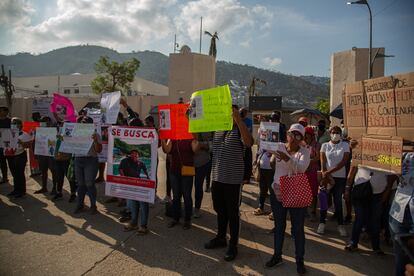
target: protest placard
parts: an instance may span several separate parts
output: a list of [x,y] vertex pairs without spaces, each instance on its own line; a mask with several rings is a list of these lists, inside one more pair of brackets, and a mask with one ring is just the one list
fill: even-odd
[[107,177],[105,189],[105,194],[111,196],[153,203],[155,198],[155,192],[157,168],[157,156],[158,138],[156,130],[152,128],[120,127],[115,126],[109,131],[107,170]]
[[108,148],[108,142],[110,127],[112,126],[108,125],[95,124],[96,128],[96,132],[100,135],[102,143],[102,150],[99,154],[98,152],[98,158],[100,163],[105,162],[107,162]]
[[15,155],[18,148],[19,147],[23,147],[17,143],[19,139],[23,142],[28,142],[32,140],[32,137],[28,134],[23,132],[23,134],[20,134],[20,130],[16,128],[15,129],[5,128],[1,128],[0,131],[0,147],[1,149],[2,147],[4,156],[13,156]]
[[101,109],[90,108],[89,110],[88,108],[87,115],[88,117],[92,118],[93,122],[93,123],[97,124],[96,123],[102,124],[103,114]]
[[260,123],[259,134],[260,144],[259,144],[261,149],[272,151],[276,151],[277,149],[277,142],[279,142],[279,123],[273,122],[262,122]]
[[75,122],[76,120],[75,108],[74,108],[73,104],[70,99],[66,97],[56,93],[52,94],[54,95],[53,100],[50,106],[50,110],[54,115],[54,116],[58,121],[63,122]]
[[55,119],[52,112],[51,113],[50,107],[53,100],[53,98],[51,97],[40,97],[36,98],[33,98],[32,105],[32,113],[38,112],[42,118],[44,116],[51,118],[53,122]]
[[121,94],[120,90],[115,92],[107,93],[103,93],[101,99],[100,104],[102,112],[102,123],[105,124],[115,124],[117,120],[118,114],[120,110],[120,104]]
[[59,149],[60,152],[76,154],[81,156],[83,155],[87,155],[93,143],[92,136],[95,131],[95,127],[94,124],[67,123],[65,123],[61,129],[61,134],[63,137],[63,141]]
[[55,154],[57,129],[54,127],[39,127],[36,129],[35,140],[35,155],[50,156],[54,156]]
[[221,131],[231,130],[233,126],[232,111],[232,100],[229,87],[228,85],[224,85],[213,88],[195,92],[191,95],[189,114],[189,132],[194,133],[202,132]]
[[352,163],[355,165],[354,160],[357,160],[360,166],[383,171],[396,174],[401,174],[402,164],[402,157],[403,141],[401,137],[387,137],[385,136],[381,137],[377,135],[371,136],[363,135],[361,141],[360,150],[357,152],[353,151],[352,155],[353,159]]
[[188,131],[188,124],[189,126],[188,118],[186,113],[188,109],[189,104],[166,104],[158,106],[159,120],[159,127],[160,139],[170,139],[174,140],[189,139],[193,139],[193,135]]

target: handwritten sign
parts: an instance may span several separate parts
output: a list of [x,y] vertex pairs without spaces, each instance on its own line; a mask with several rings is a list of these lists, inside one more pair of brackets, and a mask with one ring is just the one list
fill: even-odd
[[35,155],[50,156],[54,156],[55,154],[57,134],[57,129],[54,127],[39,127],[36,129],[35,140],[35,152],[34,150]]
[[279,142],[279,123],[269,122],[262,122],[261,121],[259,130],[260,148],[262,149],[272,151],[276,151],[277,149],[277,142]]
[[52,112],[51,113],[50,107],[53,100],[53,98],[51,97],[39,97],[37,98],[33,98],[32,105],[32,113],[38,112],[40,115],[41,117],[46,116],[52,119],[53,122],[55,119]]
[[358,164],[361,166],[384,171],[396,174],[401,174],[402,166],[401,160],[402,156],[402,148],[403,142],[402,138],[398,137],[390,137],[366,136],[362,136],[362,141],[358,151],[353,151],[353,165]]
[[76,121],[76,117],[75,110],[74,106],[70,99],[66,97],[56,93],[54,93],[53,96],[53,100],[50,106],[50,110],[55,116],[55,117],[58,121],[65,122],[74,122]]
[[158,138],[156,130],[152,128],[120,127],[115,126],[110,129],[108,145],[108,156],[107,179],[105,189],[105,194],[111,196],[153,203],[155,198],[155,194],[157,167],[157,156]]
[[198,91],[192,94],[190,102],[189,123],[189,131],[192,133],[231,130],[233,126],[232,111],[232,101],[229,86],[225,85],[209,89]]
[[59,149],[60,152],[66,153],[70,153],[75,154],[81,156],[86,156],[88,153],[93,143],[92,136],[95,131],[95,127],[94,124],[65,123],[61,129],[61,134],[63,137],[63,141]]
[[192,134],[188,132],[188,119],[186,113],[188,109],[189,105],[187,104],[166,104],[158,106],[160,139],[170,139],[174,140],[187,139],[191,139],[193,138]]
[[107,93],[103,93],[101,99],[100,104],[103,115],[102,118],[102,123],[105,124],[115,124],[117,120],[118,114],[120,110],[120,104],[121,94],[120,90],[115,92]]

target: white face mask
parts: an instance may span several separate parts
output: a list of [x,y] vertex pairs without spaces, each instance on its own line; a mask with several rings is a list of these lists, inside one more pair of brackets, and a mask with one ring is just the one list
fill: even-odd
[[11,124],[10,127],[12,129],[17,129],[17,125],[15,124]]
[[341,135],[339,134],[335,134],[337,133],[329,135],[331,136],[331,141],[333,142],[337,142],[341,140]]

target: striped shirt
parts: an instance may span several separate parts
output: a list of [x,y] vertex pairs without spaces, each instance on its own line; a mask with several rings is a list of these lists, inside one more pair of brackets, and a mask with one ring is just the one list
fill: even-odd
[[215,132],[213,140],[213,149],[212,172],[212,180],[215,181],[227,184],[242,184],[244,172],[243,149],[243,145],[239,131],[236,125],[231,131],[221,132]]

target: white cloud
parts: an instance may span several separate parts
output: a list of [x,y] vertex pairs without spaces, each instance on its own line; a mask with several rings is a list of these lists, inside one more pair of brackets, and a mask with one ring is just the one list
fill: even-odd
[[24,0],[0,0],[0,25],[4,25],[13,26],[30,23],[30,17],[34,10],[28,1]]
[[281,64],[282,63],[282,59],[281,58],[273,57],[266,57],[262,59],[263,64],[267,67],[268,67],[272,68],[277,66]]

